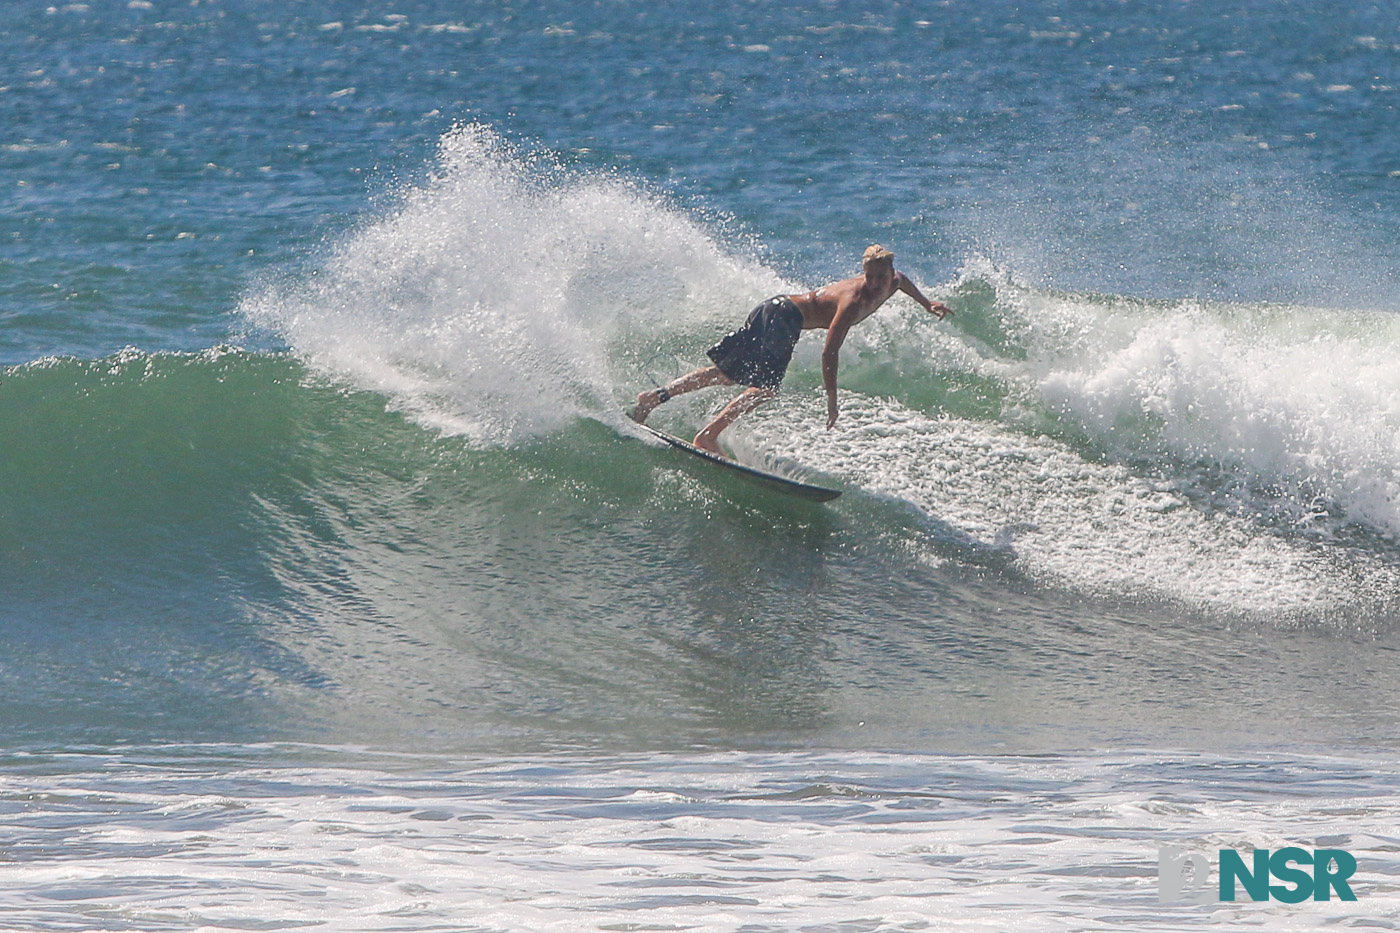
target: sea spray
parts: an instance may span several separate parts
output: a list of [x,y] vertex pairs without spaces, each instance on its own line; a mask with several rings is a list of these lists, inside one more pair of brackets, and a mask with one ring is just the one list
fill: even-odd
[[715,331],[749,300],[780,288],[776,274],[725,249],[702,225],[640,187],[612,176],[568,170],[547,154],[517,150],[484,126],[458,126],[440,140],[436,170],[424,184],[396,192],[392,206],[329,248],[317,266],[249,294],[241,309],[250,320],[279,334],[312,366],[389,397],[390,406],[422,424],[481,445],[500,445],[554,431],[581,417],[617,423],[621,403],[643,386],[648,363],[670,351],[697,351],[698,335]]

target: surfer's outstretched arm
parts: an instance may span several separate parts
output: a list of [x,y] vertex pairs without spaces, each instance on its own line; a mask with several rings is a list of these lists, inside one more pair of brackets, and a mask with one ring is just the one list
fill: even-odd
[[822,375],[828,403],[828,417],[827,428],[830,429],[838,419],[839,411],[837,400],[837,374],[839,362],[839,350],[851,325],[851,317],[848,305],[838,311],[829,329],[822,356]]
[[896,272],[895,277],[898,290],[910,296],[930,313],[935,314],[940,320],[949,315],[953,314],[952,310],[940,302],[934,302],[927,299],[909,279],[901,273]]

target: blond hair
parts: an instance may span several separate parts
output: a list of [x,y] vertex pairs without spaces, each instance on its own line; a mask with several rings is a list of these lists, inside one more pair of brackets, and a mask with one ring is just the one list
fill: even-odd
[[886,261],[892,262],[894,254],[889,250],[878,244],[871,244],[864,252],[862,262],[863,265],[868,265],[875,262]]

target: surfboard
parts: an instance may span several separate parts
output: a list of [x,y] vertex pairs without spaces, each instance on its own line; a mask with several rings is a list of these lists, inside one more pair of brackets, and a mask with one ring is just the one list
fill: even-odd
[[841,495],[841,491],[788,478],[772,472],[749,466],[700,448],[689,442],[642,424],[640,426],[673,447],[731,471],[749,480],[772,490],[811,501],[823,502],[833,500]]

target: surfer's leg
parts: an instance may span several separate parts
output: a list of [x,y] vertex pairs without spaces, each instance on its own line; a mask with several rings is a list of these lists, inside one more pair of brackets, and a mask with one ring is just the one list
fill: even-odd
[[715,366],[709,366],[687,374],[658,389],[650,390],[640,393],[637,398],[637,404],[631,415],[633,420],[642,424],[655,408],[677,395],[716,385],[733,385],[733,381]]
[[756,409],[760,405],[776,396],[777,392],[776,388],[755,387],[749,388],[738,396],[725,407],[714,420],[697,434],[693,442],[696,446],[723,456],[718,444],[719,435],[730,425],[741,416]]

